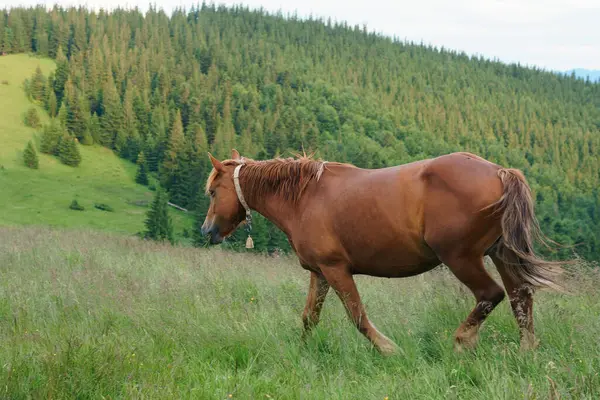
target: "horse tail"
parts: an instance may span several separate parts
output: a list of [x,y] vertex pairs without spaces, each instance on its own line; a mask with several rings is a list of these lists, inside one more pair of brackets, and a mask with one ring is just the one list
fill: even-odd
[[498,175],[503,185],[503,195],[493,206],[502,213],[501,223],[502,231],[502,236],[496,248],[497,252],[496,256],[505,263],[507,272],[517,281],[529,285],[532,289],[545,287],[564,292],[563,286],[558,283],[558,278],[563,272],[561,266],[564,262],[547,261],[534,253],[534,245],[536,241],[549,248],[549,240],[542,233],[534,211],[534,203],[529,186],[522,172],[516,169],[499,169]]

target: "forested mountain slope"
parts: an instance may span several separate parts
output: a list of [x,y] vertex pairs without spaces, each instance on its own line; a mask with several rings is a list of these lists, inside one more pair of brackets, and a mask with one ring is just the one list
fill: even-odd
[[[600,259],[600,85],[574,78],[468,56],[445,49],[436,49],[381,37],[358,28],[316,20],[284,18],[242,8],[228,8],[203,5],[186,12],[178,10],[170,17],[154,8],[144,15],[137,11],[92,12],[84,8],[72,9],[16,8],[0,13],[0,47],[7,53],[31,51],[57,59],[57,68],[39,94],[52,116],[59,114],[62,106],[68,130],[83,143],[100,143],[133,162],[141,159],[169,191],[172,202],[204,212],[207,201],[201,189],[209,169],[205,151],[211,150],[219,157],[226,157],[233,146],[249,157],[265,158],[300,150],[317,150],[320,157],[373,168],[430,157],[458,150],[471,151],[503,165],[523,169],[534,190],[543,230],[554,239],[565,244],[580,243],[576,252],[589,259]],[[283,236],[259,218],[255,225],[257,250],[286,246]]]

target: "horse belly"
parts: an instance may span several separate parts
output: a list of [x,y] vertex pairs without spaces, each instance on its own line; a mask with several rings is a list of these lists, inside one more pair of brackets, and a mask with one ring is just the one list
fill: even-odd
[[367,275],[381,277],[397,278],[414,276],[428,271],[438,266],[441,262],[434,256],[429,257],[415,254],[409,254],[405,251],[398,251],[400,252],[390,254],[380,253],[366,260],[355,260],[352,264],[352,272],[355,274]]

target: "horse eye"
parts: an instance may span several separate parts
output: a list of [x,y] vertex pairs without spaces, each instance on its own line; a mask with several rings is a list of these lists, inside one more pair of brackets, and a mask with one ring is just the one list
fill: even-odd
[[209,193],[211,197],[214,197],[215,193],[214,190],[210,190]]

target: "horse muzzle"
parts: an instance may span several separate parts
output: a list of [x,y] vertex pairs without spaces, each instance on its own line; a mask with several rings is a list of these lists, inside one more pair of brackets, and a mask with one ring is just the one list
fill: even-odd
[[207,227],[204,225],[202,226],[201,231],[202,236],[210,235],[210,239],[209,243],[213,245],[222,243],[223,239],[224,239],[219,232],[219,228],[215,224],[211,225],[213,226]]

